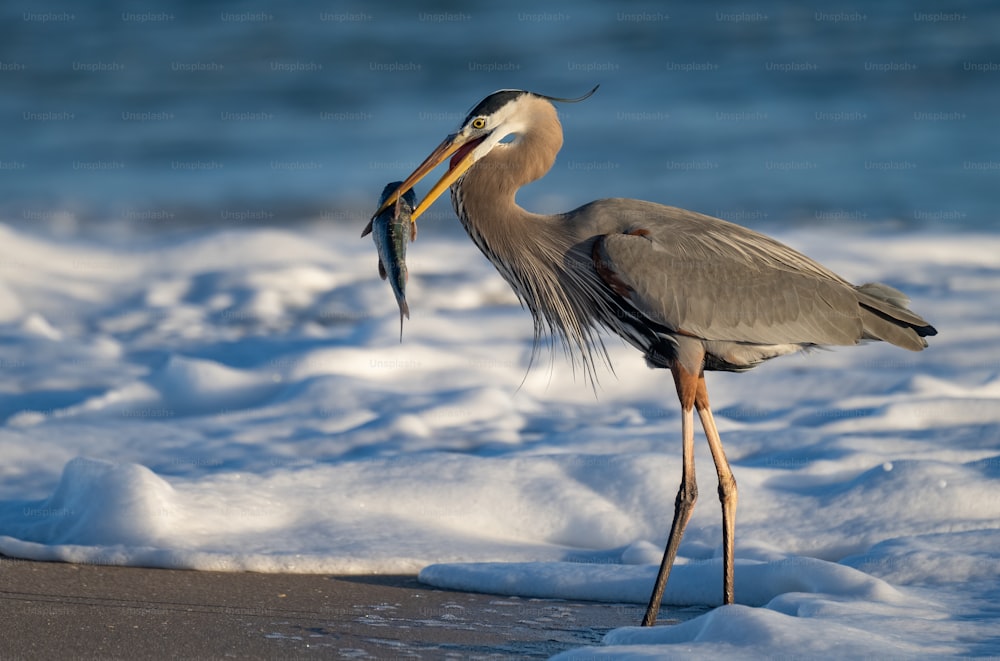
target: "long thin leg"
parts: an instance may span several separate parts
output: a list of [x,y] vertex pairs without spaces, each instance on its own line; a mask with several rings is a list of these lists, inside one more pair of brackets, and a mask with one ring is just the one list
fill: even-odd
[[717,471],[719,483],[718,491],[722,507],[723,533],[723,604],[734,604],[734,563],[735,517],[738,498],[736,482],[725,455],[721,440],[709,405],[706,385],[703,374],[699,379],[695,402]]
[[697,496],[697,489],[694,462],[694,435],[693,408],[697,386],[697,378],[689,374],[682,367],[677,366],[672,369],[682,409],[682,427],[683,463],[681,484],[675,500],[675,512],[664,554],[645,615],[642,621],[642,626],[652,626],[655,622],[669,575],[676,557],[684,531],[693,511]]

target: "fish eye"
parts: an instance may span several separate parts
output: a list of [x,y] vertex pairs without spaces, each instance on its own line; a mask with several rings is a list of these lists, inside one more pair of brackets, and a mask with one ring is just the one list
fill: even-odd
[[475,129],[481,129],[485,128],[486,124],[486,119],[483,117],[476,117],[471,123],[471,127]]

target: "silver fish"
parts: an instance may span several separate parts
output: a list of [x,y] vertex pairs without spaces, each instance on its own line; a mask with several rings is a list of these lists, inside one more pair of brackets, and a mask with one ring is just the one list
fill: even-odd
[[[416,196],[412,189],[401,196],[397,202],[388,207],[371,220],[363,232],[362,238],[371,232],[379,255],[378,267],[380,277],[384,280],[388,278],[400,310],[400,341],[402,341],[403,317],[409,318],[409,309],[405,297],[405,290],[408,274],[405,258],[408,242],[416,238],[416,225],[412,220],[411,216],[416,204]],[[394,182],[386,185],[380,197],[379,208],[389,197],[403,182]]]

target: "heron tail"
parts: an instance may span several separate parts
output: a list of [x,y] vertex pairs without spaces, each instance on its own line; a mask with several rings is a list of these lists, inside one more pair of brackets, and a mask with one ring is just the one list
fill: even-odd
[[881,283],[868,283],[855,288],[858,295],[859,303],[863,311],[864,339],[881,340],[912,351],[920,351],[928,346],[925,337],[937,335],[937,330],[925,320],[908,308],[909,300],[902,292]]

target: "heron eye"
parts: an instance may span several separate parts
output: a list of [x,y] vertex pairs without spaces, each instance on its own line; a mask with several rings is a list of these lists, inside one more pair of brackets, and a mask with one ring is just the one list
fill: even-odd
[[481,129],[485,128],[486,124],[486,119],[482,117],[478,117],[473,120],[471,124],[472,128],[477,129]]

